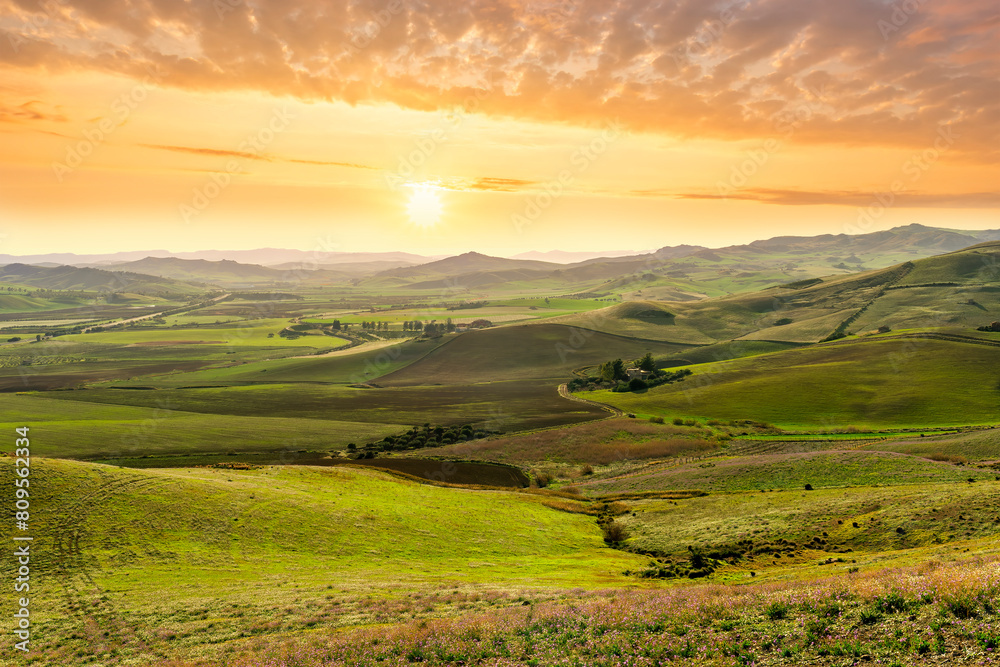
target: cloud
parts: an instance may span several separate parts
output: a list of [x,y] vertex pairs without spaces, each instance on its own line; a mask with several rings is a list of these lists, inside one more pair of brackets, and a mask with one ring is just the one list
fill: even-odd
[[536,181],[506,178],[480,177],[473,182],[465,186],[465,189],[474,190],[504,192],[515,192],[524,190],[539,185]]
[[42,111],[38,107],[45,104],[38,100],[32,100],[21,104],[9,106],[0,104],[0,122],[9,122],[18,123],[34,121],[45,121],[64,122],[68,119],[61,113]]
[[152,67],[164,72],[160,84],[195,90],[255,90],[307,99],[341,100],[352,104],[389,102],[411,109],[428,110],[468,105],[485,114],[596,127],[616,117],[632,130],[733,140],[786,134],[793,142],[920,147],[941,123],[963,128],[955,151],[987,163],[1000,160],[1000,112],[996,104],[996,83],[1000,78],[1000,25],[993,0],[888,3],[883,0],[662,0],[483,0],[432,2],[413,0],[268,0],[179,3],[174,0],[145,0],[122,12],[103,0],[73,0],[45,5],[51,11],[43,28],[32,25],[28,0],[0,0],[0,64],[56,70],[91,69],[144,77]]
[[[861,191],[808,191],[788,189],[746,188],[723,195],[716,193],[681,193],[662,190],[635,190],[630,193],[637,196],[705,200],[738,200],[791,206],[818,205],[868,206],[885,200],[891,194]],[[894,204],[901,207],[924,208],[992,208],[1000,206],[1000,191],[974,192],[938,194],[932,193],[901,193],[895,196]]]
[[241,159],[271,162],[277,161],[320,166],[330,166],[360,169],[378,170],[380,168],[356,163],[289,158],[279,157],[263,153],[198,147],[150,144],[138,144],[142,147],[211,157],[233,157]]

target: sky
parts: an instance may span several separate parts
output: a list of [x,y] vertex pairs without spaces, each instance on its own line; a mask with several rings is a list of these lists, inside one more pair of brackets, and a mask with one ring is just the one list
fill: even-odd
[[363,0],[322,2],[306,0],[0,0],[0,254],[97,253],[159,248],[175,251],[275,247],[330,251],[486,252],[503,256],[530,250],[640,250],[684,243],[721,246],[787,234],[864,233],[913,223],[961,229],[1000,228],[1000,18],[994,0],[748,0],[552,0]]

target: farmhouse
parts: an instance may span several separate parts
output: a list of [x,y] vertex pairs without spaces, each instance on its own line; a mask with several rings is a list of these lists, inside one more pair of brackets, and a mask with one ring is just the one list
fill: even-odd
[[642,379],[644,380],[648,378],[652,375],[652,372],[633,367],[633,368],[624,369],[628,379],[628,380],[637,379]]

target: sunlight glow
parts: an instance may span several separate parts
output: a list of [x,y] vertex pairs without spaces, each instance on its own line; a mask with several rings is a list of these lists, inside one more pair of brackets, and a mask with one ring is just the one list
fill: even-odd
[[419,227],[428,228],[435,226],[440,220],[443,208],[438,189],[425,184],[411,186],[413,189],[407,205],[407,211],[411,222]]

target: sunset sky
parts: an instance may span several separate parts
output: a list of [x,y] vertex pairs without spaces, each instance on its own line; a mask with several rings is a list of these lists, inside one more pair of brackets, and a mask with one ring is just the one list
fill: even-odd
[[715,3],[704,0],[415,1],[203,0],[0,0],[0,253],[99,252],[161,248],[173,251],[274,247],[351,251],[405,250],[429,255],[477,250],[501,256],[529,250],[639,250],[683,243],[720,246],[784,234],[860,233],[913,223],[955,228],[1000,228],[1000,14],[995,0],[761,0]]

